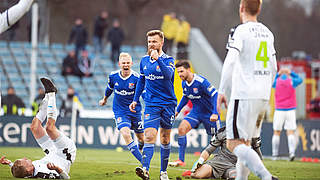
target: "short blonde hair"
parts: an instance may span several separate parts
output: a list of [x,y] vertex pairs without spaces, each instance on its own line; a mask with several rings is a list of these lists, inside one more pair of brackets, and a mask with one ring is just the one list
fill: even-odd
[[151,30],[149,31],[148,31],[146,35],[147,37],[152,36],[158,35],[164,42],[164,33],[162,31],[158,30]]
[[121,52],[119,56],[119,61],[123,58],[127,57],[128,58],[132,61],[132,58],[130,54],[126,52]]
[[22,161],[20,160],[16,160],[11,168],[11,172],[14,177],[19,178],[23,178],[27,176],[28,175],[27,172],[26,167],[22,165]]

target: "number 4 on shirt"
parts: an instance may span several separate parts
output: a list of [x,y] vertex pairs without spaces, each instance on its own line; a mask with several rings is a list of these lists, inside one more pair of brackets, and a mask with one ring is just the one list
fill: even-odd
[[[262,41],[261,40],[260,45],[258,52],[256,56],[256,61],[262,61],[263,63],[263,67],[266,68],[267,68],[267,62],[269,61],[269,57],[267,55],[267,43],[266,41]],[[263,55],[260,54],[263,52]]]

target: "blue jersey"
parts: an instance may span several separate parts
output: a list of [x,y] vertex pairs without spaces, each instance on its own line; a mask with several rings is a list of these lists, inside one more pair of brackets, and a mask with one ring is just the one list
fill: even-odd
[[[133,114],[132,113],[129,109],[129,106],[133,100],[138,79],[139,79],[139,74],[131,69],[131,75],[125,78],[124,79],[121,75],[120,70],[117,71],[114,71],[110,73],[106,90],[105,91],[105,96],[108,97],[114,92],[113,107],[113,112],[116,114],[129,113]],[[140,113],[141,109],[141,105],[139,101],[140,100],[136,101],[138,102],[135,110],[139,113]]]
[[146,91],[144,99],[146,106],[159,106],[176,105],[177,101],[175,96],[173,82],[174,84],[174,59],[166,54],[162,53],[157,60],[152,60],[149,55],[142,57],[140,64],[140,78],[137,87],[136,94],[134,98],[134,102],[138,100],[144,88]]
[[211,116],[211,114],[217,114],[218,116],[217,107],[217,95],[218,95],[217,91],[214,87],[214,86],[210,84],[208,80],[202,76],[194,74],[194,78],[190,84],[186,81],[182,81],[183,95],[183,96],[178,106],[177,111],[178,112],[180,112],[183,107],[187,104],[188,100],[191,100],[193,107],[190,113],[191,114],[196,114],[200,116]]

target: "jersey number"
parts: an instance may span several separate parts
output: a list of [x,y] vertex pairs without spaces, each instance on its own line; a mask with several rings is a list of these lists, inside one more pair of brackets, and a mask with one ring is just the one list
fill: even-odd
[[[267,43],[266,41],[262,41],[261,40],[260,45],[258,52],[256,56],[256,61],[262,61],[263,63],[263,67],[266,68],[267,68],[267,62],[269,61],[269,57],[267,55]],[[263,54],[261,57],[261,53],[263,52]]]

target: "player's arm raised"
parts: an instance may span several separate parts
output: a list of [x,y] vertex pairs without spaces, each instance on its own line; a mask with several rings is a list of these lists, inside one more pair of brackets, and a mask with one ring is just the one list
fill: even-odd
[[3,156],[0,158],[0,163],[4,165],[9,165],[11,168],[13,165],[13,163],[9,160],[5,158],[7,157]]
[[[152,56],[152,54],[156,54],[157,55],[153,55],[158,59],[156,59],[158,63],[161,70],[162,74],[166,80],[170,80],[171,79],[173,74],[174,74],[174,60],[171,56],[170,58],[166,60],[168,62],[164,62],[164,59],[158,55],[157,51],[153,50],[151,53],[151,58]],[[154,51],[156,53],[153,53]]]
[[0,14],[0,34],[6,30],[11,26],[17,22],[29,9],[31,5],[33,2],[33,0],[20,0],[19,3],[18,3],[6,11]]

